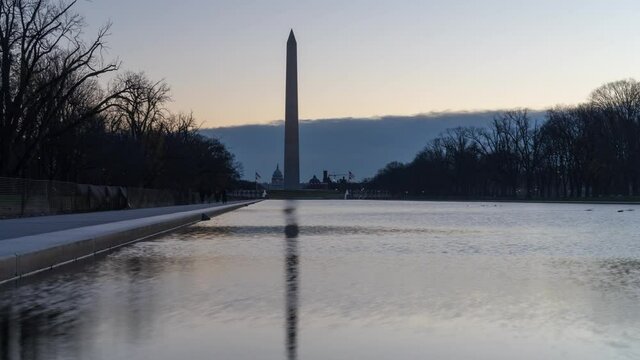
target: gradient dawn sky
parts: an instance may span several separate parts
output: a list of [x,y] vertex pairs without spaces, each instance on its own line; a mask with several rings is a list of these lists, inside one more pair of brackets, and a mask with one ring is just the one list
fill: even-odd
[[414,114],[450,110],[454,111],[521,107],[542,108],[557,104],[573,104],[585,100],[591,90],[606,82],[640,76],[640,0],[600,0],[403,0],[385,1],[363,0],[325,0],[319,1],[281,0],[82,0],[77,8],[91,25],[86,34],[94,34],[97,26],[108,21],[113,23],[108,56],[122,59],[124,69],[145,72],[154,79],[166,79],[173,91],[172,110],[192,111],[205,127],[211,127],[270,122],[284,118],[285,50],[289,28],[294,29],[298,42],[300,117],[306,119]]

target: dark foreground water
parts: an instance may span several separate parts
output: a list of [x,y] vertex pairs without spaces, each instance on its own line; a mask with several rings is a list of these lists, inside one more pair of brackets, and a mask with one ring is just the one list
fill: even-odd
[[590,205],[326,201],[267,201],[157,239],[125,247],[99,260],[0,289],[0,359],[491,359],[636,359],[640,357],[640,206]]

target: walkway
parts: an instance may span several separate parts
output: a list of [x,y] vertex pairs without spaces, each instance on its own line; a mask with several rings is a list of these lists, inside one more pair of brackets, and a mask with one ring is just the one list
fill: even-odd
[[16,219],[0,220],[0,283],[38,272],[100,253],[120,246],[164,233],[202,220],[203,216],[215,216],[253,204],[261,200],[239,201],[226,204],[207,204],[145,209],[101,212]]
[[[58,215],[34,217],[0,220],[0,248],[2,240],[53,232],[83,227],[136,219],[202,209],[215,207],[223,205],[220,203],[212,203],[210,204],[202,204],[178,206],[125,210]],[[227,204],[232,204],[235,202],[230,202]]]

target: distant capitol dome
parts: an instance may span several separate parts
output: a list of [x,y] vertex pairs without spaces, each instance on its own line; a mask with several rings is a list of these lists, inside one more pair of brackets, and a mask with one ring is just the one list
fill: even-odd
[[272,176],[271,183],[273,185],[282,185],[284,182],[284,178],[282,173],[279,168],[279,164],[277,164],[277,166]]
[[313,175],[313,177],[308,181],[309,185],[320,185],[321,183],[321,181],[315,176],[317,175]]

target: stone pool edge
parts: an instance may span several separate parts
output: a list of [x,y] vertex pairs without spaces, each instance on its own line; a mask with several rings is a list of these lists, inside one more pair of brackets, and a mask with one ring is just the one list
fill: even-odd
[[[0,247],[5,248],[5,254],[0,254],[0,284],[12,281],[81,260],[116,248],[164,234],[186,226],[194,224],[203,220],[203,215],[213,217],[257,203],[263,200],[252,200],[228,205],[155,216],[145,218],[121,221],[23,237],[0,241]],[[10,255],[6,253],[8,248],[14,248]]]

